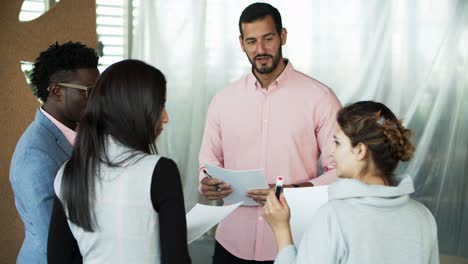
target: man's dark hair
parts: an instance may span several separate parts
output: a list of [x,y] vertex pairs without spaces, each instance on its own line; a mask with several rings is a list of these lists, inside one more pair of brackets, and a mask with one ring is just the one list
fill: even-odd
[[239,22],[239,29],[241,37],[243,37],[242,27],[242,23],[251,23],[258,20],[262,19],[269,15],[273,18],[277,32],[279,35],[283,29],[281,16],[279,12],[276,8],[269,4],[265,3],[253,3],[244,9],[240,17]]
[[39,57],[35,61],[31,76],[31,81],[34,88],[34,95],[44,102],[46,101],[49,93],[47,90],[50,84],[52,75],[59,73],[73,72],[79,69],[88,68],[97,68],[98,62],[98,57],[94,49],[88,47],[78,42],[70,42],[72,41],[59,45],[57,42],[53,44],[46,50],[40,53]]

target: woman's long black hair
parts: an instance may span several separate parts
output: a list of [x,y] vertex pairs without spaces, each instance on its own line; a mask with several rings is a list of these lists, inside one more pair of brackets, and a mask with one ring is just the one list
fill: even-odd
[[138,153],[150,154],[156,151],[155,142],[157,136],[156,129],[160,124],[166,96],[166,81],[164,75],[157,69],[141,61],[135,60],[125,60],[112,65],[104,71],[98,80],[96,86],[92,91],[83,117],[80,123],[77,137],[71,158],[65,166],[61,186],[63,200],[62,201],[66,208],[70,221],[92,233],[94,225],[94,213],[95,183],[99,170],[99,166],[101,162],[111,166],[119,166],[123,161],[112,163],[106,155],[106,142],[109,135],[121,144],[134,150]]

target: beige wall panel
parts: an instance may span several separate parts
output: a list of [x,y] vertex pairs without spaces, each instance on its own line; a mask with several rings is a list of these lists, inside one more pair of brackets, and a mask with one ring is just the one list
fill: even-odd
[[62,0],[39,18],[26,22],[19,22],[19,15],[23,0],[7,0],[2,2],[0,10],[0,53],[2,57],[0,61],[0,191],[0,263],[14,263],[24,235],[23,225],[18,216],[15,206],[9,179],[9,163],[17,141],[29,123],[33,120],[35,111],[39,104],[30,91],[26,83],[20,67],[20,60],[32,61],[53,42],[79,41],[91,47],[96,47],[97,40],[96,31],[96,9],[94,0]]

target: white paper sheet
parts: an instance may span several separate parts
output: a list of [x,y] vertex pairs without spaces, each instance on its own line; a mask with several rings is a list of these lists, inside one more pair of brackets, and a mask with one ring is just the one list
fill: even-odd
[[256,202],[252,199],[246,196],[247,190],[258,189],[268,189],[269,187],[265,179],[263,169],[256,170],[242,171],[238,171],[230,170],[207,164],[206,163],[205,168],[210,175],[214,178],[220,179],[230,184],[233,191],[232,193],[223,199],[226,204],[232,204],[240,202],[244,202],[242,206],[255,206],[260,204]]
[[200,204],[196,204],[186,215],[187,227],[187,236],[188,244],[193,242],[218,223],[242,204],[242,202],[226,206],[209,206]]
[[290,188],[283,189],[284,195],[290,208],[291,214],[291,219],[290,221],[293,240],[295,245],[299,247],[302,237],[310,225],[312,219],[317,210],[328,201],[328,186],[318,186],[316,187]]

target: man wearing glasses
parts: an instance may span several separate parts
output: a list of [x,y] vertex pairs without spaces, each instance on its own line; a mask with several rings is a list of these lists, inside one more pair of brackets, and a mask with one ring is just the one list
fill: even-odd
[[60,166],[70,158],[78,124],[82,116],[89,95],[99,75],[97,67],[98,59],[95,51],[78,42],[70,42],[60,45],[56,42],[38,56],[35,62],[31,80],[35,95],[42,104],[36,112],[35,119],[25,131],[17,143],[10,166],[10,180],[14,194],[16,207],[25,227],[25,237],[17,259],[17,263],[47,263],[46,253],[48,232],[53,203],[54,193],[53,184],[55,176]]

